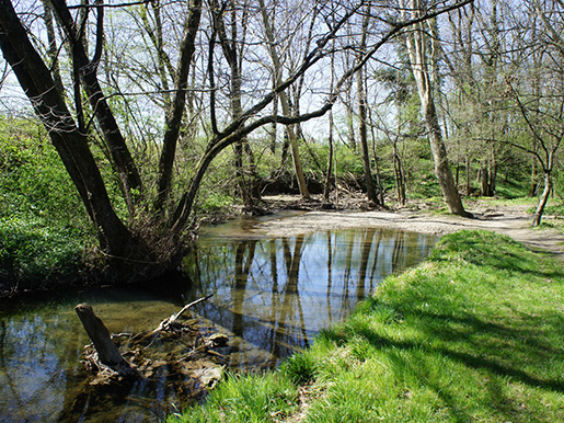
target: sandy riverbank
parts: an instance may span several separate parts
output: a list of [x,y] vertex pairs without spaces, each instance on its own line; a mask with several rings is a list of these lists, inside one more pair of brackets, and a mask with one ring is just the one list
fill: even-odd
[[541,249],[560,255],[564,258],[564,235],[555,230],[549,229],[534,229],[530,228],[532,217],[525,212],[530,206],[502,206],[484,209],[478,206],[467,209],[476,216],[472,220],[455,216],[437,215],[422,211],[395,211],[391,212],[381,211],[310,211],[294,216],[268,220],[258,226],[255,230],[273,237],[280,237],[320,230],[342,229],[358,227],[371,227],[394,228],[440,235],[464,229],[482,229],[492,231],[506,235],[535,249]]

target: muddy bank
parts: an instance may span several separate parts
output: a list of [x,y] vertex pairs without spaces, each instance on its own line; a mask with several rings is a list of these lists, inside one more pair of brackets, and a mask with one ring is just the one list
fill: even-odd
[[[359,227],[392,228],[439,235],[455,232],[464,229],[480,229],[492,231],[509,236],[514,239],[525,244],[534,249],[545,250],[563,257],[564,235],[556,230],[536,229],[531,228],[532,216],[525,212],[530,206],[499,206],[494,208],[477,205],[467,208],[475,217],[471,219],[448,215],[435,215],[428,211],[399,210],[395,211],[363,211],[359,210],[351,211],[336,210],[332,211],[319,210],[313,211],[307,211],[295,216],[269,220],[258,225],[255,230],[271,237],[281,237],[322,230],[345,229]],[[546,216],[544,221],[550,221],[554,217]]]

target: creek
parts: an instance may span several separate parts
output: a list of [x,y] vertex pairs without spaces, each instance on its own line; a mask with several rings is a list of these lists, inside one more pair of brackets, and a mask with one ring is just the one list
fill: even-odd
[[423,260],[436,243],[437,237],[423,234],[381,229],[362,229],[318,232],[284,238],[265,238],[252,230],[256,220],[244,219],[225,224],[204,228],[193,252],[186,258],[185,266],[189,279],[177,281],[175,290],[158,289],[151,291],[130,288],[100,287],[61,294],[17,299],[3,304],[0,313],[0,422],[105,422],[157,422],[176,409],[185,399],[177,386],[170,383],[166,365],[159,369],[158,377],[119,389],[98,390],[96,396],[80,397],[84,382],[80,359],[84,346],[90,342],[74,310],[75,304],[88,302],[112,333],[147,331],[156,328],[160,321],[178,311],[183,305],[212,293],[211,299],[196,306],[188,316],[208,331],[212,328],[229,336],[230,344],[221,351],[228,369],[235,372],[273,368],[289,355],[310,345],[319,331],[344,320],[358,302],[370,294],[387,275],[398,272]]

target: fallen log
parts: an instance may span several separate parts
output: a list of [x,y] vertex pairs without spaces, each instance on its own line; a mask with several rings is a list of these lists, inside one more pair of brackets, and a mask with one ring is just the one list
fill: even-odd
[[129,342],[135,342],[140,344],[145,343],[151,344],[162,332],[180,332],[190,330],[187,326],[177,321],[186,311],[198,304],[207,300],[214,295],[208,295],[208,296],[200,298],[186,305],[178,312],[163,320],[155,330],[139,333],[132,338]]

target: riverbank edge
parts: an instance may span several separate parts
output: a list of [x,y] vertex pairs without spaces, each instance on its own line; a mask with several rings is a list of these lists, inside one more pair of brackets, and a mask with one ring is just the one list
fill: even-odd
[[[505,234],[536,249],[547,250],[563,258],[564,233],[560,230],[551,229],[535,230],[530,228],[530,212],[534,199],[511,201],[512,200],[467,199],[466,205],[475,218],[469,219],[437,212],[438,204],[427,201],[412,201],[407,207],[384,210],[371,210],[361,206],[365,204],[357,197],[345,198],[338,208],[327,210],[318,198],[305,203],[297,195],[275,195],[264,198],[264,208],[261,213],[270,217],[253,230],[263,236],[278,237],[293,236],[311,231],[367,227],[393,229],[442,235],[464,229],[485,229]],[[0,300],[70,288],[77,288],[112,283],[104,278],[103,268],[96,262],[92,238],[71,238],[64,244],[74,245],[74,251],[67,251],[58,258],[46,260],[42,255],[58,257],[55,251],[64,250],[60,244],[47,242],[43,248],[51,249],[42,254],[34,244],[33,254],[22,255],[31,263],[23,262],[19,266],[35,268],[31,275],[5,266],[6,260],[0,260]],[[242,209],[231,207],[220,212],[200,217],[199,226],[220,223],[242,215]],[[33,228],[30,243],[45,230],[49,234],[56,232],[56,228]],[[554,216],[546,216],[547,221],[557,221]],[[41,265],[51,264],[41,272]],[[295,216],[288,216],[287,211],[295,212]],[[18,235],[19,242],[27,236]],[[82,245],[82,249],[77,248],[78,243]],[[50,275],[44,278],[36,275]],[[4,252],[0,249],[0,259]],[[179,272],[174,272],[174,280]]]
[[310,349],[291,357],[277,370],[261,375],[232,376],[212,391],[206,403],[169,417],[168,423],[193,422],[268,422],[399,421],[403,422],[442,421],[564,421],[564,341],[560,335],[563,318],[564,281],[562,261],[548,254],[533,251],[508,237],[483,230],[465,230],[443,236],[427,260],[402,275],[387,277],[373,296],[363,302],[346,322],[323,333]]

